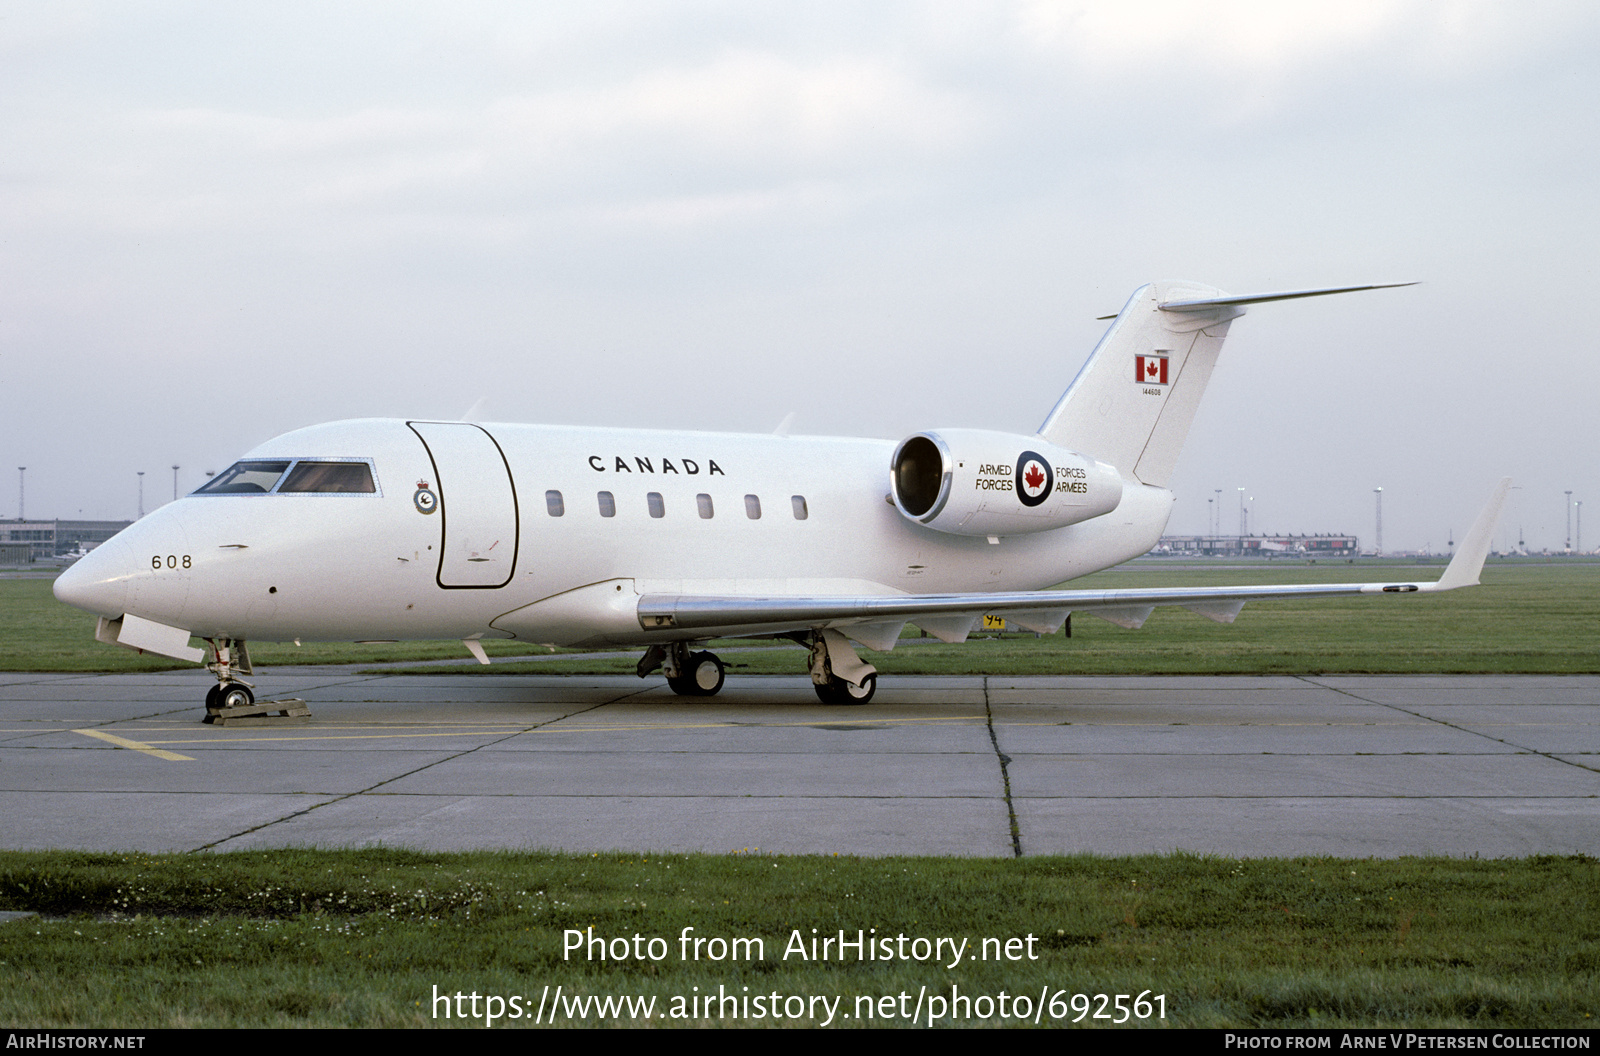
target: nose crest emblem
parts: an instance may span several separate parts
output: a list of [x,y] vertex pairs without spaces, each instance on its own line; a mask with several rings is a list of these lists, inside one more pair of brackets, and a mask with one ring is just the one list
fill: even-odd
[[422,514],[432,514],[437,509],[438,499],[434,492],[430,489],[429,482],[420,478],[417,482],[417,489],[414,494],[413,501],[416,508]]

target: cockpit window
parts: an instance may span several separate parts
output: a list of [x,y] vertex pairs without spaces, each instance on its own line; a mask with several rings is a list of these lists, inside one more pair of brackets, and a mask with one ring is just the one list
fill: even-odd
[[197,490],[196,494],[260,494],[270,492],[290,464],[286,461],[244,461],[238,462]]
[[378,493],[372,461],[368,459],[270,459],[239,461],[193,493],[197,495],[279,494],[374,495]]
[[279,489],[279,493],[372,493],[376,491],[370,467],[363,462],[298,461]]

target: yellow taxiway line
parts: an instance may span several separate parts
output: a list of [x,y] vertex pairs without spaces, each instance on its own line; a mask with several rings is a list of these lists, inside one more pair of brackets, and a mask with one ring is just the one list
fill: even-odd
[[105,741],[121,748],[126,748],[169,761],[195,761],[193,757],[180,754],[95,729],[78,729],[73,732]]

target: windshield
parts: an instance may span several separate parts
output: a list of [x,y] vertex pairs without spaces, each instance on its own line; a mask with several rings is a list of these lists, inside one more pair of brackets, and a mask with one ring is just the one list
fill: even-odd
[[280,487],[278,492],[343,493],[372,493],[376,491],[369,465],[361,462],[329,462],[299,461]]
[[240,461],[197,490],[195,494],[222,494],[265,493],[270,491],[289,465],[289,461]]
[[371,460],[247,460],[238,462],[195,491],[195,495],[242,494],[376,494],[377,490]]

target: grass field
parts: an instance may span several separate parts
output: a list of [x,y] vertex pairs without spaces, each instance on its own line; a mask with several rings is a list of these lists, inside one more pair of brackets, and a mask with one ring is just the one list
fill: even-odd
[[[1177,608],[1160,608],[1138,632],[1081,614],[1073,619],[1073,637],[1008,636],[951,646],[923,644],[865,656],[885,674],[942,674],[1549,673],[1600,673],[1600,563],[1513,561],[1486,566],[1482,586],[1440,595],[1249,603],[1233,626],[1219,625]],[[93,619],[53,600],[46,580],[0,580],[0,608],[5,614],[5,632],[0,637],[0,671],[140,671],[188,666],[165,658],[144,656],[93,641]],[[1233,564],[1201,569],[1147,561],[1073,581],[1074,588],[1358,581],[1399,577],[1436,578],[1440,570],[1376,565]],[[251,643],[257,665],[386,662],[464,657],[459,642],[376,645]],[[578,658],[526,664],[444,669],[450,673],[618,673],[631,671],[638,655],[632,649],[610,658]],[[728,655],[733,673],[793,673],[804,665],[798,650]],[[484,642],[492,658],[547,651],[524,643]]]
[[[1581,1027],[1593,1025],[1600,992],[1600,878],[1595,860],[1582,857],[1508,861],[1299,859],[1238,861],[1190,856],[997,860],[679,855],[423,854],[379,850],[174,856],[0,853],[0,908],[34,909],[53,917],[0,924],[0,1022],[30,1026],[360,1026],[483,1025],[435,1015],[434,992],[522,997],[530,1018],[546,986],[573,1000],[617,996],[655,997],[654,1025],[789,1025],[773,1018],[669,1018],[674,999],[719,993],[835,998],[835,1025],[903,1025],[917,995],[989,997],[946,1023],[1031,1024],[1014,1000],[1026,996],[1045,1024],[1082,1018],[1084,1025],[1108,1025],[1116,1003],[1072,1002],[1076,993],[1163,997],[1164,1020],[1151,1010],[1142,1025],[1205,1027]],[[797,930],[805,941],[875,927],[877,937],[969,939],[968,955],[953,967],[927,959],[812,961],[783,956]],[[661,959],[597,960],[563,956],[565,932],[590,929],[601,938],[661,937]],[[685,960],[678,940],[687,926],[699,937],[762,939],[760,958]],[[643,1022],[637,1015],[603,1016],[592,1009],[557,1020],[572,1025]],[[996,998],[1004,991],[1014,1001],[1004,1019]],[[997,957],[978,960],[986,937]]]

